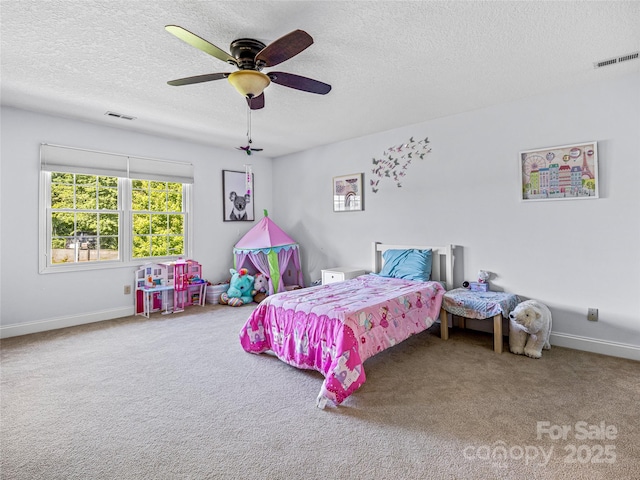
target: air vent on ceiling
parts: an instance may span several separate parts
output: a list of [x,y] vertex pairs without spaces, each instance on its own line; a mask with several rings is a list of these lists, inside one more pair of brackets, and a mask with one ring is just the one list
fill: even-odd
[[604,60],[598,62],[594,62],[594,68],[599,68],[619,63],[627,61],[632,60],[638,59],[640,55],[640,52],[634,52],[629,54],[616,57]]
[[118,113],[109,111],[108,111],[104,114],[111,117],[119,118],[127,120],[134,120],[137,118],[135,117]]

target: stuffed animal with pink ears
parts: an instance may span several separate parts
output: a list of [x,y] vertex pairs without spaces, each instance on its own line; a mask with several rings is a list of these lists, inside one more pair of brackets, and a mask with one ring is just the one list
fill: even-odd
[[488,283],[489,280],[492,273],[484,270],[480,270],[478,274],[478,283]]
[[267,297],[269,293],[269,278],[262,273],[257,273],[254,277],[254,283],[253,298],[256,303],[259,303]]

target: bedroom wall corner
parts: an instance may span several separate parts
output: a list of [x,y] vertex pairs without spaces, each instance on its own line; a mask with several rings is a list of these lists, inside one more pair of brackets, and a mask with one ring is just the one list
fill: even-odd
[[[288,212],[278,223],[300,243],[304,270],[309,281],[320,277],[320,269],[338,266],[369,267],[369,245],[371,241],[400,244],[454,244],[462,247],[464,264],[454,281],[473,280],[481,268],[495,273],[491,287],[548,303],[554,315],[554,333],[571,339],[571,345],[586,349],[600,341],[611,355],[620,350],[611,345],[628,345],[640,349],[640,248],[640,189],[636,188],[640,170],[640,72],[614,80],[596,81],[585,87],[554,92],[320,147],[274,160],[274,209]],[[523,203],[520,199],[519,151],[575,143],[598,141],[601,193],[599,199]],[[387,148],[428,136],[433,150],[422,160],[413,161],[399,187],[392,179],[375,177],[373,159],[379,158]],[[332,206],[332,176],[364,172],[364,212],[334,212]],[[599,308],[599,322],[589,322],[585,316],[589,307]],[[370,182],[380,180],[374,193]]]

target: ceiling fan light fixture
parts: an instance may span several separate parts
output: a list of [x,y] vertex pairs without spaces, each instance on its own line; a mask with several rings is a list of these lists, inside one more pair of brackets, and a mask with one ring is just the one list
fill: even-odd
[[266,87],[270,84],[270,80],[268,76],[261,72],[253,70],[239,70],[228,75],[228,80],[240,94],[245,97],[252,98],[261,95]]

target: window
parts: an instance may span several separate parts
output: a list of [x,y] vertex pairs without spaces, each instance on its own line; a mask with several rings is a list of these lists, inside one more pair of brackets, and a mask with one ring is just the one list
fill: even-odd
[[133,247],[132,254],[133,258],[139,258],[178,255],[184,255],[184,229],[186,212],[183,211],[183,201],[182,184],[170,182],[163,182],[140,180],[132,180],[132,189]]
[[131,263],[137,264],[146,259],[168,258],[189,255],[190,222],[189,212],[193,166],[190,164],[134,157],[49,145],[41,145],[41,228],[40,273],[78,269],[111,267]]
[[50,222],[51,227],[50,256],[50,263],[54,264],[114,260],[120,260],[119,237],[121,215],[118,208],[119,192],[118,177],[113,177],[54,172],[50,174]]

